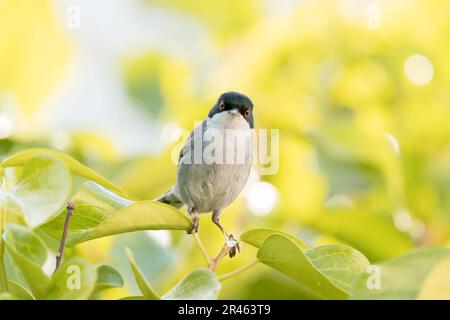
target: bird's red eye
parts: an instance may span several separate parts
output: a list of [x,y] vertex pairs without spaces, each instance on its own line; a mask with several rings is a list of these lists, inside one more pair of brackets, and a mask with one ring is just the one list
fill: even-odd
[[219,104],[219,110],[222,111],[225,109],[225,105],[223,101],[222,100]]
[[250,114],[250,110],[248,108],[244,113],[245,117],[248,118]]

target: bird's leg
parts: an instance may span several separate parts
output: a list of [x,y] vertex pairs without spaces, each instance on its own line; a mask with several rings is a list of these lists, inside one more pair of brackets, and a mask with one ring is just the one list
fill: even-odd
[[215,225],[221,230],[225,237],[226,244],[231,248],[229,252],[230,259],[236,255],[236,248],[240,253],[240,250],[239,241],[235,240],[232,234],[227,234],[229,233],[225,232],[223,226],[221,225],[219,220],[221,211],[220,209],[218,210],[214,210],[212,216],[212,220]]
[[212,221],[222,232],[225,236],[227,240],[228,239],[228,235],[224,230],[224,229],[220,223],[219,219],[220,217],[221,210],[220,209],[218,210],[214,210],[212,216]]
[[199,224],[199,219],[197,215],[196,210],[194,207],[190,207],[192,208],[188,208],[188,215],[192,218],[193,222],[192,228],[186,232],[189,234],[196,233],[198,232]]

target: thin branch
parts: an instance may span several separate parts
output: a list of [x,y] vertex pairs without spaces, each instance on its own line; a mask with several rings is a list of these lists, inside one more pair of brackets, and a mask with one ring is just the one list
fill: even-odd
[[253,261],[231,272],[225,274],[218,277],[219,281],[222,281],[228,279],[237,275],[249,269],[255,265],[259,263],[258,259]]
[[196,242],[201,251],[202,254],[204,258],[205,259],[208,266],[211,264],[211,260],[212,260],[209,256],[201,240],[198,235],[198,232],[194,232],[193,235]]
[[58,252],[56,256],[56,263],[55,272],[56,272],[61,264],[63,256],[65,244],[67,236],[69,226],[69,222],[75,208],[75,204],[72,202],[68,202],[67,208],[67,212],[62,235],[60,245]]
[[211,262],[208,268],[214,272],[220,262],[225,256],[230,255],[230,258],[234,256],[236,252],[236,249],[239,249],[239,242],[235,240],[231,237],[232,238],[227,241],[226,241],[220,252],[216,258],[211,259]]

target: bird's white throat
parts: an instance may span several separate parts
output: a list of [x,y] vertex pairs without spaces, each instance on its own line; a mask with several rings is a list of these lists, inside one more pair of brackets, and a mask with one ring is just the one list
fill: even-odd
[[248,122],[244,118],[241,113],[236,110],[231,110],[215,114],[212,118],[207,119],[207,128],[224,129],[250,129]]
[[204,140],[209,142],[203,150],[203,160],[209,164],[213,163],[220,164],[247,164],[252,162],[252,131],[248,123],[239,112],[234,112],[226,111],[216,114],[212,118],[207,119],[206,128],[204,135]]

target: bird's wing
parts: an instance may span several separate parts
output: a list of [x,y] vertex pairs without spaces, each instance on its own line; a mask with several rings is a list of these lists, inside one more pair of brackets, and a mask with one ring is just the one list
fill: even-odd
[[[194,163],[194,147],[199,139],[203,140],[203,135],[206,129],[206,121],[204,121],[194,129],[186,140],[184,147],[180,150],[178,161],[178,166],[182,161],[185,162],[189,156],[191,162],[189,163]],[[184,204],[183,202],[178,194],[177,186],[173,186],[170,190],[154,200],[160,202],[165,203],[177,208],[181,208]],[[199,142],[204,146],[204,142],[200,141]]]
[[[196,159],[194,153],[194,147],[197,148],[201,143],[200,153],[204,149],[209,142],[204,141],[203,137],[207,128],[207,121],[205,120],[195,128],[190,134],[186,140],[185,144],[180,151],[178,161],[178,166],[182,162],[191,164],[194,163]],[[203,156],[201,154],[197,156]]]

